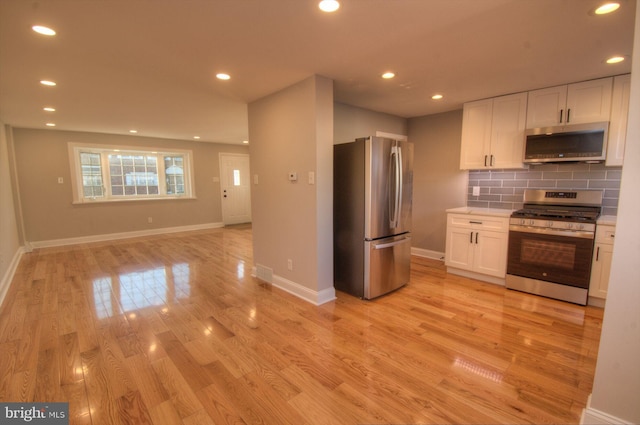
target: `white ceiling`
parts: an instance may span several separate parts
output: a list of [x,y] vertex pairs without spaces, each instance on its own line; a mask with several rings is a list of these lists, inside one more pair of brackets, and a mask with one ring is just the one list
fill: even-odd
[[[315,0],[0,0],[0,121],[15,127],[44,128],[46,122],[56,122],[56,129],[125,134],[136,128],[139,135],[188,140],[198,134],[203,142],[240,143],[248,137],[246,104],[316,74],[334,79],[335,101],[404,117],[420,116],[457,109],[466,101],[629,72],[636,0],[621,0],[622,7],[611,15],[596,17],[589,13],[601,0],[341,0],[341,8],[333,15],[319,11]],[[50,26],[58,32],[54,37],[39,36],[29,28],[36,24]],[[627,55],[626,62],[609,66],[602,61],[612,55]],[[215,79],[216,72],[228,72],[232,78],[228,82]],[[379,75],[392,69],[398,77],[383,81]],[[51,89],[37,83],[44,78],[59,83]],[[438,91],[446,97],[437,103],[429,98]],[[58,108],[53,114],[42,111],[44,105]]]

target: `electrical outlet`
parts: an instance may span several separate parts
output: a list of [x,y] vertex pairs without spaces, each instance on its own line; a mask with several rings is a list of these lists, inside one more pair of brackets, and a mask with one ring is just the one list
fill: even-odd
[[288,259],[287,262],[287,269],[290,271],[294,270],[293,269],[293,263],[292,259]]
[[315,173],[313,171],[309,171],[308,174],[308,184],[311,185],[315,184]]
[[479,196],[480,194],[480,187],[478,186],[473,186],[472,192],[473,196]]

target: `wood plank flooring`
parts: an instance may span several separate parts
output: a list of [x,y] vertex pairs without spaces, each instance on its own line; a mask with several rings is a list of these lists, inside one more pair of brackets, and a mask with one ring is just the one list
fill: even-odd
[[251,227],[237,227],[39,250],[24,255],[0,312],[0,401],[69,401],[72,424],[277,424],[401,424],[578,423],[592,386],[603,311],[512,291],[497,286],[447,274],[441,262],[413,257],[411,283],[393,294],[368,302],[338,292],[338,300],[316,307],[251,276]]

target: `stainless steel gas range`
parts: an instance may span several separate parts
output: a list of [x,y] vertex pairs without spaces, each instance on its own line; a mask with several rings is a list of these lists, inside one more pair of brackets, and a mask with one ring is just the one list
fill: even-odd
[[538,189],[526,189],[524,196],[524,208],[513,212],[510,219],[506,288],[513,289],[583,305],[587,305],[596,224],[602,205],[602,190],[570,190],[566,191]]

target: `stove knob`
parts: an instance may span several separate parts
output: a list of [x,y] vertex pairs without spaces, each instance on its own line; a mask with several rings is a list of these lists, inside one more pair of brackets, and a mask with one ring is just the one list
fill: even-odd
[[585,224],[578,224],[576,225],[577,229],[582,230],[583,230],[585,226],[583,225]]
[[573,227],[573,223],[567,223],[567,227],[568,229],[572,229]]
[[534,226],[535,224],[535,220],[531,219],[529,222],[530,227],[531,226]]
[[521,223],[519,224],[524,225],[526,224],[526,220],[525,219],[521,219]]
[[551,221],[547,221],[547,226],[549,227],[553,227],[554,223],[554,222],[550,220]]

